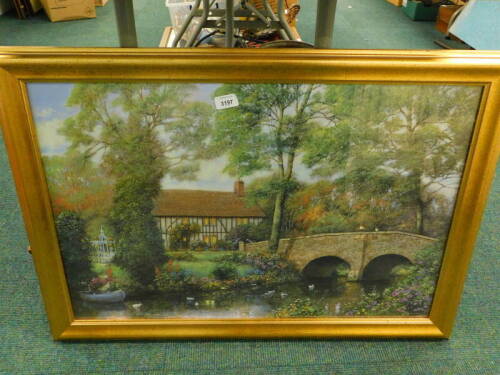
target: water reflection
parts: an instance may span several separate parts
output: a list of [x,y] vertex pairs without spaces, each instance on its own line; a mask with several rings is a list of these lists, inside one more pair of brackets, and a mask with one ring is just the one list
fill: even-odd
[[326,313],[331,316],[340,315],[343,304],[356,302],[361,296],[362,291],[381,291],[392,284],[392,280],[351,282],[343,278],[333,277],[329,278],[308,278],[299,282],[277,285],[270,289],[264,289],[256,287],[245,288],[234,291],[220,291],[200,294],[192,293],[186,293],[156,296],[138,299],[131,299],[119,304],[100,304],[78,301],[74,303],[76,317],[82,318],[97,318],[102,319],[119,318],[208,318],[217,319],[240,318],[266,318],[273,317],[273,310],[298,298],[307,298],[323,307]]

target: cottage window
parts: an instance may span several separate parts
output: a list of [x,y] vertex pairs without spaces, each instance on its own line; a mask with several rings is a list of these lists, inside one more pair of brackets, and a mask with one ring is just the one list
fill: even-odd
[[202,219],[203,225],[216,225],[217,223],[217,219],[214,217],[208,218],[210,217],[205,217]]
[[250,223],[248,218],[237,218],[236,221],[237,225],[241,225]]
[[217,241],[217,236],[215,235],[206,235],[208,236],[203,236],[203,242],[205,242],[207,244],[212,245],[216,243]]

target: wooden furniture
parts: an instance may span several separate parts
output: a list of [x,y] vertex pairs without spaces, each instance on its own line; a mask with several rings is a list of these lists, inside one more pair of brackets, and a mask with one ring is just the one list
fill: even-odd
[[436,22],[436,29],[445,34],[449,33],[448,32],[448,28],[450,25],[450,21],[454,20],[455,16],[461,9],[463,5],[442,5],[439,9],[438,16]]

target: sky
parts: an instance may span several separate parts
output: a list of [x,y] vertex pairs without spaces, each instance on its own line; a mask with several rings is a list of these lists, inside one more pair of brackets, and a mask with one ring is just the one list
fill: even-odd
[[[28,92],[37,131],[37,135],[42,155],[46,156],[61,155],[67,150],[69,143],[59,131],[65,119],[77,113],[78,107],[67,107],[65,104],[74,85],[70,83],[28,83]],[[165,177],[162,181],[162,189],[191,189],[225,191],[232,191],[235,178],[223,172],[226,162],[226,157],[221,157],[214,160],[204,160],[200,162],[200,168],[195,181],[178,181],[169,176]],[[190,99],[205,102],[214,105],[212,97],[219,84],[198,84],[197,88]],[[300,164],[295,168],[296,177],[304,182],[313,180],[307,168]],[[254,178],[264,174],[256,174],[251,177],[243,179],[247,184]]]

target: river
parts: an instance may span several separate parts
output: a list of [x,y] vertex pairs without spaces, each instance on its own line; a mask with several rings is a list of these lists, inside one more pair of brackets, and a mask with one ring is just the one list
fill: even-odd
[[343,279],[313,279],[309,278],[298,282],[276,285],[272,288],[249,287],[235,291],[220,291],[200,294],[192,293],[183,293],[137,299],[127,299],[124,303],[112,304],[100,304],[84,302],[79,300],[74,302],[75,315],[80,318],[115,319],[144,318],[192,318],[196,319],[264,318],[270,318],[274,316],[273,311],[281,306],[285,306],[300,298],[308,298],[323,309],[326,314],[330,316],[342,315],[342,307],[347,303],[356,302],[360,298],[362,291],[375,290],[380,291],[391,284],[391,280],[377,281],[349,282]]

